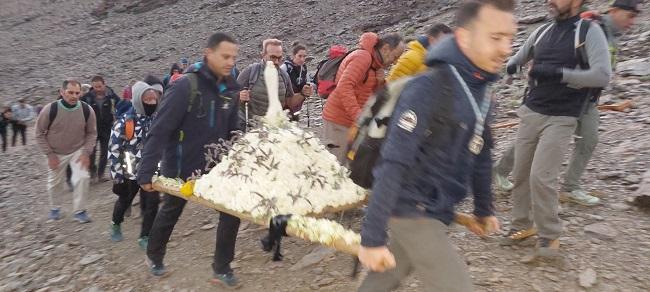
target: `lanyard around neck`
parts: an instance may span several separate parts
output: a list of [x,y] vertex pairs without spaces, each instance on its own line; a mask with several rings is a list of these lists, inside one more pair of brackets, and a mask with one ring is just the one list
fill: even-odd
[[484,97],[480,109],[473,95],[469,89],[466,83],[460,75],[457,70],[454,66],[450,64],[450,67],[455,77],[459,82],[463,88],[465,94],[471,105],[476,118],[476,121],[474,131],[475,135],[482,136],[485,120],[487,116],[491,102],[491,97]]

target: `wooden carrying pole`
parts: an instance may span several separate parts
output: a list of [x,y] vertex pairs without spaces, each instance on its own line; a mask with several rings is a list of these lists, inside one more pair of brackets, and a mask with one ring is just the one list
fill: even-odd
[[[224,206],[194,195],[185,195],[181,193],[180,186],[169,186],[164,184],[158,180],[154,180],[153,184],[153,188],[157,191],[185,199],[215,210],[226,213],[268,228],[270,223],[271,218],[263,217],[255,217],[249,214],[235,211],[229,209]],[[336,250],[342,252],[352,255],[357,256],[360,246],[358,243],[349,244],[342,239],[337,239],[325,245]],[[454,220],[455,222],[468,228],[476,225],[483,226],[472,216],[464,213],[456,212]],[[338,212],[357,207],[365,201],[362,201],[358,203],[330,209],[326,209],[325,212]],[[285,232],[290,236],[303,239],[303,240],[310,241],[307,237],[300,236],[300,232],[288,225]],[[314,214],[314,216],[324,215],[322,214]]]
[[[265,227],[268,228],[271,218],[259,217],[255,217],[248,214],[234,211],[229,209],[224,206],[215,203],[194,195],[187,196],[181,193],[179,188],[165,185],[159,181],[153,181],[153,188],[157,191],[179,197],[218,211],[226,213]],[[327,246],[338,251],[357,256],[360,244],[349,244],[341,239],[337,239]],[[298,231],[293,229],[291,226],[287,226],[286,233],[290,236],[300,238],[309,242],[309,239],[300,236]],[[331,209],[341,211],[341,208]]]

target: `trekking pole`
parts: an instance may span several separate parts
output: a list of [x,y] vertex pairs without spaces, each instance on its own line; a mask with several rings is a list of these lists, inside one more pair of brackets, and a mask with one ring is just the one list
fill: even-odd
[[[247,102],[244,102],[245,110],[245,131],[243,132],[247,133],[248,132],[249,124],[249,101],[245,101]],[[243,90],[248,90],[248,87],[244,87]]]
[[245,132],[247,132],[249,127],[249,101],[245,102]]

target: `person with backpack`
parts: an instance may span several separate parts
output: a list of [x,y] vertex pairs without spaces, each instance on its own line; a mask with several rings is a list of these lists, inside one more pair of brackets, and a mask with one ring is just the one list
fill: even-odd
[[[600,203],[600,199],[588,193],[581,188],[579,182],[598,143],[599,113],[597,109],[598,98],[592,98],[585,112],[580,116],[575,134],[576,140],[567,171],[565,172],[561,186],[560,201],[569,201],[586,206],[594,206]],[[619,0],[613,2],[606,14],[602,15],[594,11],[587,11],[580,14],[583,19],[592,20],[599,24],[605,33],[609,46],[612,69],[616,66],[619,37],[633,26],[636,16],[640,13],[637,0]],[[512,190],[513,185],[507,178],[512,171],[514,162],[514,145],[512,144],[495,165],[494,183],[496,188],[506,192]],[[510,69],[516,72],[516,66]]]
[[562,224],[558,212],[558,177],[562,163],[580,118],[588,109],[593,99],[597,97],[594,89],[606,87],[611,77],[611,64],[607,41],[604,32],[598,24],[580,19],[580,10],[583,0],[550,0],[548,3],[550,15],[554,20],[549,24],[541,26],[531,34],[521,49],[509,60],[507,70],[511,74],[531,60],[532,64],[529,74],[531,86],[522,106],[518,109],[517,113],[521,120],[515,142],[513,175],[515,183],[512,193],[513,208],[511,230],[502,240],[503,245],[517,244],[534,234],[538,234],[537,244],[534,252],[526,260],[545,259],[554,259],[561,256],[559,238],[562,232]]
[[494,215],[493,198],[490,185],[492,137],[489,123],[492,100],[486,93],[488,85],[499,78],[498,73],[511,52],[512,41],[517,31],[514,13],[515,0],[476,0],[463,2],[456,11],[456,29],[453,36],[446,37],[428,53],[426,63],[431,69],[412,78],[402,90],[389,123],[386,139],[381,146],[380,159],[373,171],[375,177],[367,210],[361,229],[361,245],[358,255],[360,262],[370,270],[358,291],[364,292],[393,291],[410,273],[415,273],[423,285],[422,291],[472,291],[472,283],[464,261],[454,248],[447,235],[447,227],[454,219],[454,209],[471,191],[473,195],[474,215],[482,225],[470,228],[476,235],[485,236],[499,230],[499,221]]
[[[297,42],[295,42],[292,47],[292,53],[291,57],[286,59],[280,67],[280,69],[284,71],[289,75],[292,87],[294,92],[299,92],[304,93],[305,97],[310,97],[313,91],[311,86],[308,82],[308,72],[306,63],[307,51],[305,46]],[[298,117],[294,116],[291,120],[298,120]],[[302,107],[301,103],[300,107]]]
[[106,86],[103,76],[94,76],[91,80],[92,89],[80,99],[89,105],[93,110],[96,116],[97,128],[97,135],[99,150],[99,163],[96,165],[96,159],[97,145],[93,148],[93,153],[90,158],[91,160],[91,177],[96,178],[100,182],[105,181],[104,175],[107,165],[108,149],[108,145],[112,128],[116,113],[116,109],[121,99],[110,87]]
[[81,89],[81,83],[75,80],[65,80],[59,92],[62,98],[45,106],[37,118],[36,127],[36,140],[39,147],[47,157],[49,169],[47,187],[51,209],[48,216],[49,220],[58,220],[63,217],[59,206],[60,198],[64,193],[65,177],[66,170],[69,164],[72,170],[73,198],[73,219],[81,223],[87,223],[91,221],[86,210],[86,199],[89,189],[89,175],[90,157],[97,139],[96,121],[95,114],[86,102],[80,101]]
[[119,197],[114,206],[110,231],[110,237],[112,241],[117,242],[122,240],[121,224],[124,220],[125,212],[130,206],[136,194],[140,191],[140,203],[143,211],[141,231],[138,243],[142,249],[146,249],[151,228],[158,210],[159,200],[159,193],[141,190],[136,180],[137,171],[144,146],[144,142],[151,125],[152,119],[162,92],[142,81],[137,81],[132,87],[133,94],[132,109],[118,118],[112,130],[109,156],[111,173],[113,180],[113,192]]
[[[287,72],[280,69],[284,53],[283,52],[282,41],[275,39],[265,39],[262,44],[262,60],[249,66],[241,71],[237,79],[238,83],[245,89],[240,92],[240,101],[244,103],[248,102],[250,106],[249,110],[251,115],[260,117],[265,115],[268,108],[269,100],[263,73],[267,62],[270,61],[276,66],[280,77],[279,90],[279,98],[282,105],[283,109],[288,109],[291,114],[299,111],[305,99],[311,92],[308,88],[304,88],[296,93],[293,89],[291,78]],[[246,110],[244,105],[241,110]]]
[[34,109],[31,105],[27,104],[24,98],[18,99],[18,103],[12,106],[13,119],[12,126],[13,133],[12,140],[12,147],[16,145],[17,136],[20,135],[22,139],[22,145],[25,146],[26,144],[26,134],[27,124],[34,119],[35,114]]
[[[191,66],[184,76],[167,89],[154,118],[145,143],[137,176],[138,183],[144,191],[153,192],[152,179],[160,161],[160,175],[187,180],[192,178],[196,171],[208,171],[211,166],[206,163],[206,146],[230,140],[236,131],[241,130],[239,120],[239,98],[240,87],[230,75],[239,51],[236,41],[230,36],[223,33],[215,33],[210,37],[204,50],[204,61],[199,65]],[[150,234],[147,249],[147,259],[151,273],[156,276],[163,276],[167,271],[163,262],[166,250],[167,243],[187,201],[176,196],[164,195],[162,206],[155,218]],[[241,219],[226,213],[220,213],[213,264],[214,282],[227,287],[238,287],[239,283],[230,265],[234,258],[236,238]]]
[[177,74],[182,74],[183,72],[180,65],[177,63],[172,64],[172,65],[168,74],[164,76],[163,81],[162,79],[163,85],[163,86],[165,89],[170,85],[171,77]]
[[450,28],[444,24],[438,23],[431,26],[427,29],[426,34],[419,37],[415,40],[408,43],[407,51],[401,55],[395,64],[391,69],[386,79],[388,82],[393,81],[406,76],[409,76],[426,71],[427,67],[425,61],[427,50],[435,44],[444,36],[452,32]]
[[[327,99],[335,87],[334,81],[332,77],[322,80],[322,86],[318,76],[321,72],[321,68],[329,61],[336,62],[336,60],[341,59],[340,57],[344,56],[348,53],[348,49],[342,45],[332,45],[328,51],[328,55],[326,59],[321,60],[318,64],[315,72],[312,78],[312,82],[316,88],[313,90],[316,90],[318,95],[321,99]],[[336,73],[335,71],[330,75],[335,75]]]
[[385,74],[384,69],[396,61],[404,50],[404,46],[401,35],[395,33],[387,34],[381,37],[374,33],[368,32],[361,35],[358,49],[350,52],[339,61],[334,80],[335,87],[325,103],[323,114],[324,123],[323,128],[324,136],[328,150],[338,158],[339,162],[344,163],[345,159],[345,147],[347,143],[348,131],[360,115],[361,111],[371,94],[383,84]]

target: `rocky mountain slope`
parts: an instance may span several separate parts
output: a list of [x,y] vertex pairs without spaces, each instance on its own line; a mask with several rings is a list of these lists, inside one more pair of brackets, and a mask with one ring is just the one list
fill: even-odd
[[[86,81],[94,74],[104,74],[109,85],[119,90],[130,80],[151,72],[161,76],[183,55],[197,60],[208,34],[226,30],[242,43],[240,68],[250,63],[259,55],[261,39],[275,36],[289,43],[297,39],[307,44],[316,60],[321,59],[327,47],[335,43],[354,45],[361,31],[400,32],[407,37],[415,37],[427,25],[437,21],[450,23],[456,1],[392,0],[255,1],[251,0],[1,0],[0,9],[0,105],[23,96],[34,102],[51,101],[61,80],[66,77],[76,77]],[[640,16],[638,25],[621,40],[621,62],[629,61],[602,98],[604,102],[633,101],[633,106],[623,112],[606,111],[601,114],[601,141],[583,180],[586,188],[602,197],[603,205],[591,208],[563,203],[561,216],[565,225],[565,233],[561,240],[567,262],[562,266],[519,263],[531,247],[503,248],[492,238],[483,241],[459,227],[449,230],[452,240],[467,261],[477,291],[647,291],[650,285],[650,214],[627,203],[636,196],[650,193],[650,73],[644,73],[650,48],[650,18],[646,12]],[[92,185],[89,212],[95,222],[85,225],[70,222],[69,210],[63,221],[47,223],[46,162],[32,141],[28,146],[12,148],[0,158],[0,291],[215,291],[209,283],[216,220],[215,211],[188,204],[172,236],[166,261],[172,273],[168,278],[157,279],[148,275],[144,266],[144,256],[135,243],[139,229],[138,207],[124,225],[125,241],[113,244],[108,238],[111,209],[116,197],[112,195],[110,182]],[[359,281],[348,278],[352,258],[294,239],[288,239],[284,245],[285,261],[277,263],[259,248],[259,239],[266,233],[262,228],[244,223],[241,229],[234,266],[244,285],[241,291],[354,291]],[[523,89],[524,80],[516,80],[512,85],[499,81],[495,87],[499,99],[497,122],[511,121]],[[517,12],[522,22],[516,45],[544,18],[545,10],[540,1],[522,0]],[[495,129],[497,140],[495,158],[513,142],[516,128]],[[508,229],[511,205],[508,194],[499,194],[496,199],[497,214]],[[314,101],[307,104],[313,130],[318,130],[321,103]],[[401,292],[422,291],[416,277],[412,277],[400,288]],[[343,220],[357,230],[361,214],[347,214]],[[593,7],[604,8],[606,1],[591,1]],[[464,204],[460,210],[469,211],[472,204]],[[650,12],[650,4],[646,2],[641,9]],[[71,195],[67,194],[65,206],[70,206]]]

